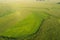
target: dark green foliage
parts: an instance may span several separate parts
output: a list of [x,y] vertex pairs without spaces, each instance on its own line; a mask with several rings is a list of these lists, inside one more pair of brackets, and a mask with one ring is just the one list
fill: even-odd
[[56,3],[59,4],[60,4],[60,2]]

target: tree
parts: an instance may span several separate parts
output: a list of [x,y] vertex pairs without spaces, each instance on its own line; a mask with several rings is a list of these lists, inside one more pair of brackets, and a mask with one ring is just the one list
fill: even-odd
[[60,2],[56,3],[59,4],[60,4]]

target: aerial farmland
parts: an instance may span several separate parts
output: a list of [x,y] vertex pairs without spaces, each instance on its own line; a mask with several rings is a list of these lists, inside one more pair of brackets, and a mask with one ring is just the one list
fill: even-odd
[[7,1],[2,0],[4,1],[0,1],[0,40],[60,40],[60,4],[59,0],[54,0],[56,1],[52,0],[54,1],[49,0],[51,1],[45,0],[41,1],[41,0],[36,1],[38,0],[32,0],[34,1],[30,0],[26,1],[28,0],[24,0],[20,1],[22,0],[18,1],[20,0],[16,1],[17,0],[13,1],[15,0],[11,1],[5,0]]

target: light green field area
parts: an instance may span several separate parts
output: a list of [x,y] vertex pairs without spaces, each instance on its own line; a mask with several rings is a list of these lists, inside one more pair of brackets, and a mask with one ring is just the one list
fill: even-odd
[[13,4],[1,4],[0,7],[0,40],[60,40],[60,31],[59,33],[60,29],[60,4],[50,3],[37,3],[31,4],[33,3],[29,4],[15,4],[17,5]]

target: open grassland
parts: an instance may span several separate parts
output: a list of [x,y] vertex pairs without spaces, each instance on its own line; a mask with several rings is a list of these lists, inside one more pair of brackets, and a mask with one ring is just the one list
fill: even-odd
[[60,5],[59,4],[51,3],[41,3],[37,2],[39,3],[32,3],[26,4],[28,3],[24,4],[1,4],[0,7],[0,40],[60,40],[60,31],[59,33],[60,29]]

